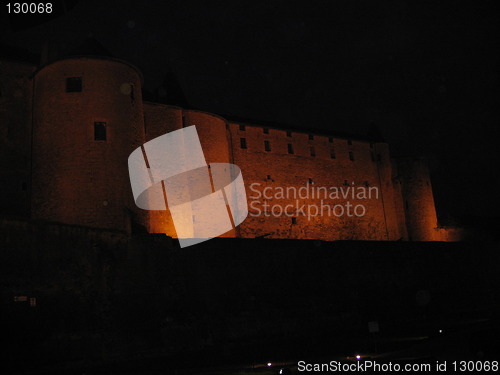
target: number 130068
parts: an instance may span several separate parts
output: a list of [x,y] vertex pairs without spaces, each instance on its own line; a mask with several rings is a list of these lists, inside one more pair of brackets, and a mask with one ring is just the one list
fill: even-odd
[[53,9],[52,3],[7,3],[8,14],[35,14],[52,13]]

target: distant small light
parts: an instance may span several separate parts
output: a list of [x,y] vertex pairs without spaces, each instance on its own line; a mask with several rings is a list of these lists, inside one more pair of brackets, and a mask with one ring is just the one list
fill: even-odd
[[442,333],[444,331],[441,329],[440,328],[439,333]]
[[283,369],[280,369],[279,372],[279,374],[283,374]]
[[267,366],[270,367],[272,366],[272,363],[268,362],[270,363],[267,363]]
[[356,359],[359,360],[361,359],[361,356],[360,355],[356,355]]

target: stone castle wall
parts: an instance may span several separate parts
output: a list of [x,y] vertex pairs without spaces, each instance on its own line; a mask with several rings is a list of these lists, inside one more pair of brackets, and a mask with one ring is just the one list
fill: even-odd
[[[2,63],[0,109],[2,153],[2,205],[7,213],[15,213],[17,208],[33,218],[92,227],[132,231],[135,223],[150,233],[163,233],[176,238],[176,232],[169,211],[140,211],[134,204],[128,175],[127,162],[129,154],[143,143],[169,132],[196,124],[207,163],[234,163],[241,168],[246,187],[250,213],[247,219],[235,230],[228,232],[225,236],[336,240],[340,239],[373,240],[434,240],[457,237],[437,234],[437,221],[428,170],[420,163],[404,161],[395,165],[386,143],[270,128],[254,124],[231,123],[219,116],[209,113],[142,101],[140,72],[126,62],[113,59],[80,57],[56,61],[34,72],[34,66]],[[315,197],[275,196],[278,189],[323,189]],[[66,92],[66,80],[70,77],[82,77],[82,92]],[[95,122],[105,122],[107,140],[94,140],[94,126]],[[347,191],[348,196],[332,198],[330,188]],[[364,197],[351,197],[352,188],[356,192],[365,191]],[[262,196],[264,190],[274,196],[270,200]],[[357,205],[363,206],[363,210],[354,211]]]

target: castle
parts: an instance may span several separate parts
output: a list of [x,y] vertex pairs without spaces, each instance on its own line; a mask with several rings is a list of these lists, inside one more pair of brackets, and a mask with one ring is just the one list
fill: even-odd
[[[53,222],[128,232],[139,230],[177,237],[169,211],[144,211],[136,207],[131,191],[127,161],[131,152],[146,142],[166,133],[195,124],[207,161],[211,163],[234,163],[241,169],[247,192],[249,215],[242,225],[222,236],[249,238],[257,237],[332,240],[383,240],[444,241],[457,239],[457,233],[438,226],[430,178],[425,162],[419,159],[392,160],[387,143],[374,139],[344,136],[230,121],[215,114],[146,101],[142,97],[142,74],[136,67],[122,60],[101,56],[80,55],[57,59],[43,65],[0,59],[0,209],[5,214]],[[374,192],[373,197],[345,194],[348,188]],[[349,206],[359,208],[355,215],[335,212],[335,207],[344,209]],[[296,194],[301,188],[317,192],[316,196]]]

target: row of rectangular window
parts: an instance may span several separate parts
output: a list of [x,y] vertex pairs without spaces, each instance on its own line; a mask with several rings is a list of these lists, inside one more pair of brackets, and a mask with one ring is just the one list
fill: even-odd
[[[246,130],[246,126],[244,125],[239,125],[239,129],[240,131],[244,131]],[[269,134],[269,128],[263,128],[263,134]],[[292,137],[292,132],[290,131],[286,131],[286,136],[288,137]],[[314,135],[312,134],[308,134],[308,139],[310,140],[314,140]],[[328,137],[329,143],[333,143],[334,142],[334,138],[332,137]],[[350,145],[352,145],[352,140],[347,140],[347,144]],[[371,142],[370,146],[373,147],[373,145]]]
[[[107,140],[106,122],[94,122],[94,140],[105,141]],[[271,146],[270,141],[265,140],[264,143],[264,148],[266,152],[271,152]],[[247,149],[247,145],[246,138],[240,138],[240,145],[242,149]],[[288,150],[288,154],[294,154],[293,144],[289,143],[287,144]],[[309,149],[311,158],[316,156],[315,147],[311,146]],[[349,158],[352,162],[355,160],[353,151],[349,151]],[[336,157],[334,150],[330,150],[330,157],[334,160]],[[375,154],[371,151],[371,160],[375,162]],[[380,155],[378,155],[378,160],[381,161]]]
[[[266,140],[264,142],[264,149],[267,153],[271,151],[271,146],[270,141]],[[243,149],[247,149],[247,143],[246,138],[240,138],[240,147]],[[289,143],[288,142],[287,147],[288,154],[294,154],[294,151],[293,144]],[[315,147],[311,146],[309,149],[309,152],[311,157],[315,157],[316,155]],[[353,151],[349,151],[349,159],[352,161],[356,160],[355,159]],[[334,150],[330,150],[330,158],[335,159],[336,157]],[[371,152],[371,155],[372,161],[375,161],[375,157],[373,152]],[[380,159],[380,154],[379,156],[379,161]]]
[[[246,130],[246,126],[244,125],[239,125],[239,127],[240,131],[244,131]],[[269,128],[263,128],[263,133],[265,134],[269,134]],[[308,139],[310,140],[314,140],[314,135],[312,134],[308,134]],[[345,142],[347,142],[347,145],[351,146],[353,145],[352,140],[349,139]],[[292,137],[292,132],[290,131],[286,131],[287,138],[288,137]],[[334,142],[334,138],[332,137],[328,137],[329,144]],[[374,147],[374,143],[372,142],[370,142],[370,148],[373,149]]]
[[[247,149],[247,145],[246,138],[240,138],[240,145],[242,149]],[[270,152],[271,148],[270,141],[266,140],[264,142],[264,148],[266,152]],[[290,144],[286,145],[288,146],[288,153],[290,154],[294,154],[293,144],[288,143]],[[311,156],[316,156],[315,150],[314,147],[310,147],[310,152]]]
[[[309,176],[307,183],[307,184],[312,185],[316,184],[315,183],[315,181],[311,178]],[[363,183],[363,184],[365,187],[369,187],[370,185],[369,181],[365,180]],[[346,186],[350,186],[350,184],[348,180],[344,180],[343,185]],[[276,181],[270,177],[272,176],[268,174],[266,179],[271,181],[274,182]],[[354,181],[352,181],[353,186],[354,185]]]

